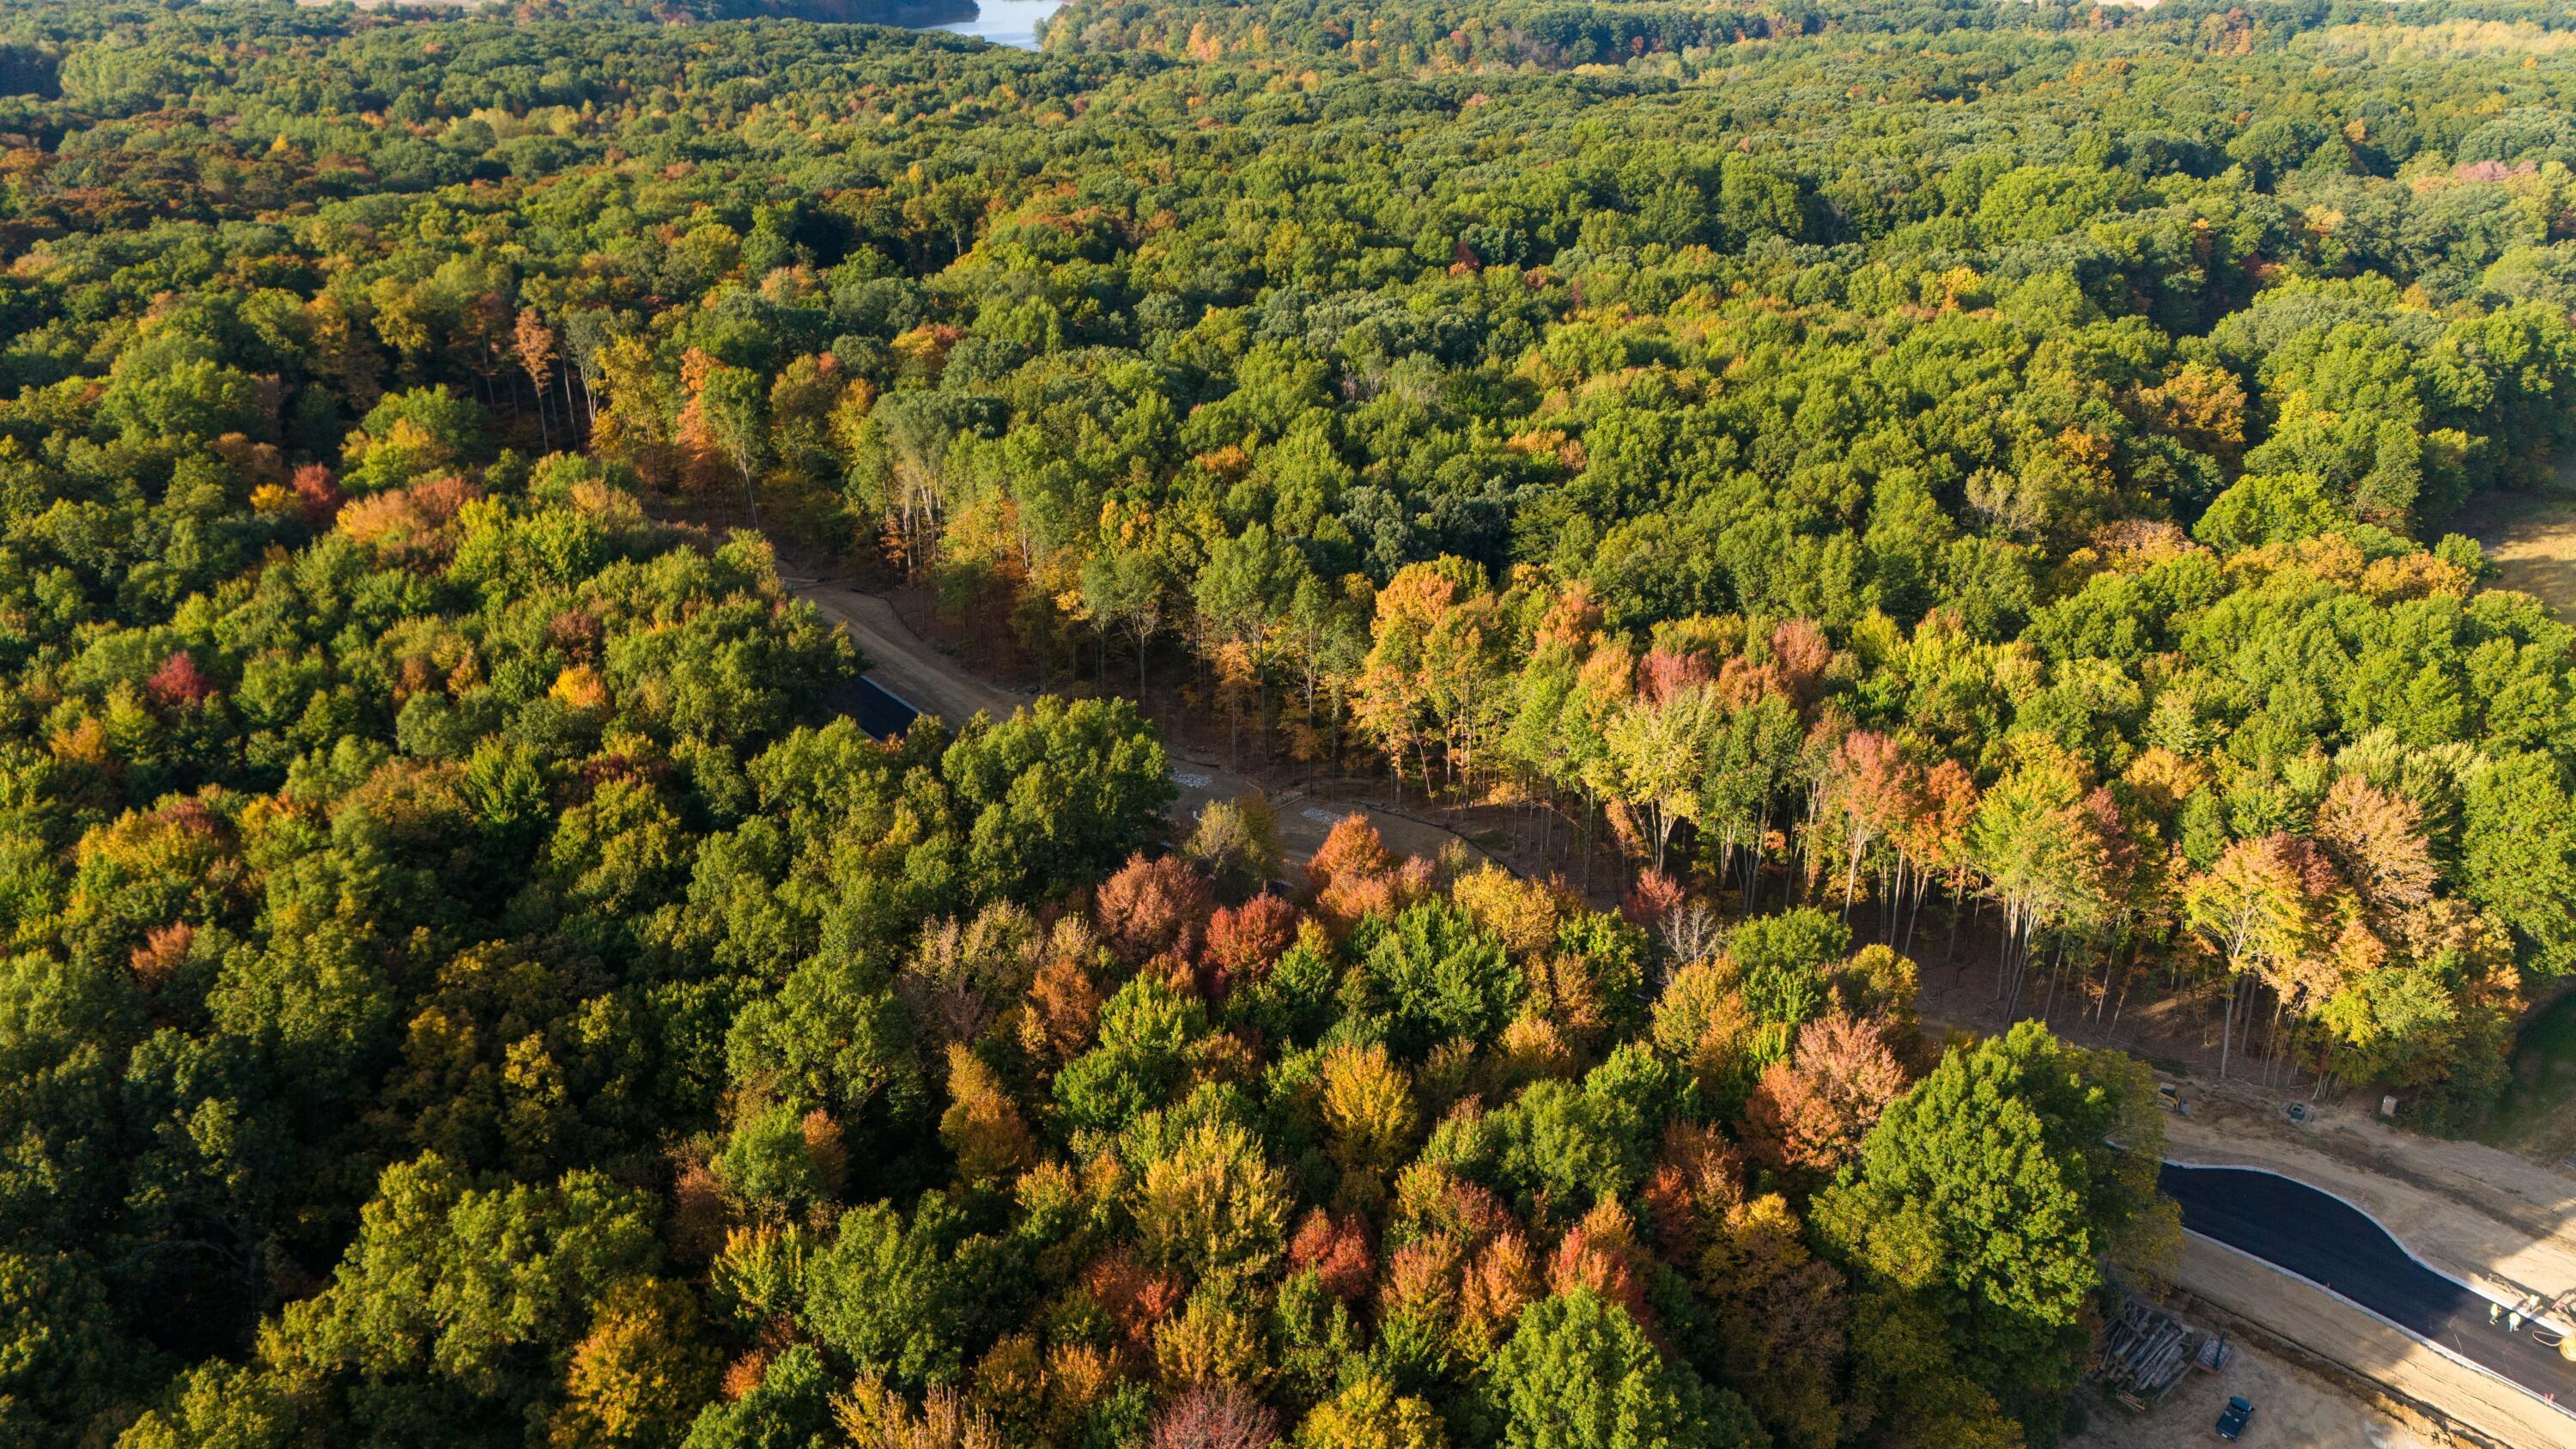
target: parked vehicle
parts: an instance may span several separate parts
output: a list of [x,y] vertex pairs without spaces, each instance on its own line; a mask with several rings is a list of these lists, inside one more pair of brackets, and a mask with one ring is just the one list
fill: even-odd
[[2239,1439],[2249,1423],[2254,1411],[2254,1404],[2242,1397],[2231,1397],[2216,1424],[2216,1432],[2221,1439],[2232,1441]]

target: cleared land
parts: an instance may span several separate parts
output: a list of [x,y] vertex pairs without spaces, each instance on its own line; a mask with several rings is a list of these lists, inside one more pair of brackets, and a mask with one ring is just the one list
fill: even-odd
[[[2576,1444],[2576,1420],[2525,1392],[2441,1354],[2363,1312],[2206,1239],[2188,1237],[2177,1274],[2183,1287],[2196,1297],[2261,1327],[2307,1352],[2384,1386],[2403,1404],[2428,1408],[2458,1430],[2454,1441],[2528,1449]],[[2263,1421],[2258,1399],[2258,1427],[2266,1429],[2266,1437],[2247,1436],[2246,1445],[2368,1444],[2367,1436],[2318,1437],[2297,1414],[2283,1414]],[[2205,1427],[2190,1438],[2162,1440],[2167,1444],[2194,1442],[2207,1435]],[[2223,1394],[2210,1401],[2212,1421]],[[2345,1399],[2350,1410],[2366,1407]]]
[[[942,717],[952,728],[982,711],[1001,719],[1035,701],[1034,692],[995,683],[967,669],[958,660],[916,632],[887,598],[854,590],[837,579],[793,572],[782,575],[788,588],[846,630],[869,665],[869,677],[919,710]],[[1374,803],[1317,797],[1285,790],[1268,798],[1278,813],[1281,840],[1291,865],[1300,864],[1320,846],[1332,823],[1355,810],[1368,815],[1392,850],[1430,857],[1455,844],[1474,849],[1453,832]],[[1176,830],[1186,831],[1199,810],[1212,801],[1265,795],[1257,782],[1175,747],[1170,750],[1178,797],[1173,810]]]
[[2480,1134],[2482,1141],[2550,1163],[2564,1163],[2576,1154],[2576,995],[2563,996],[2527,1022],[2517,1038],[2512,1058],[2512,1083],[2495,1116]]
[[2576,1307],[2576,1176],[2479,1143],[2436,1139],[2389,1127],[2350,1107],[2312,1106],[2307,1122],[2292,1125],[2282,1110],[2282,1095],[2195,1080],[2181,1084],[2192,1115],[2165,1117],[2169,1157],[2198,1164],[2267,1167],[2345,1199],[2367,1213],[2433,1267],[2507,1300],[2525,1292]]
[[[2475,537],[2499,572],[2498,586],[2533,594],[2548,604],[2564,619],[2576,621],[2576,499],[2527,495],[2488,494],[2472,501],[2457,522],[2461,530]],[[2576,487],[2576,468],[2561,468],[2562,483]]]
[[2229,1396],[2243,1395],[2257,1406],[2256,1420],[2242,1443],[2260,1449],[2447,1449],[2462,1442],[2399,1407],[2372,1403],[2315,1370],[2239,1339],[2230,1339],[2234,1349],[2229,1365],[2217,1374],[2194,1373],[2157,1409],[2141,1416],[2090,1395],[2087,1430],[2067,1441],[2069,1449],[2173,1449],[2179,1445],[2217,1442],[2212,1427]]

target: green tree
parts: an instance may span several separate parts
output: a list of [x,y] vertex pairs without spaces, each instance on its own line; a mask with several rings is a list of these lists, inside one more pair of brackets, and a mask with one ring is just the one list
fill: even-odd
[[965,1231],[961,1212],[936,1193],[923,1196],[908,1219],[882,1203],[846,1212],[832,1244],[813,1258],[806,1274],[807,1294],[801,1320],[823,1343],[866,1373],[915,1385],[944,1382],[957,1377],[970,1307],[956,1265],[956,1251]]
[[1858,1171],[1848,1171],[1816,1201],[1817,1230],[1867,1286],[1918,1296],[1947,1327],[1951,1348],[1969,1374],[2032,1423],[2053,1423],[2056,1402],[2075,1382],[2086,1345],[2087,1310],[2114,1252],[2151,1255],[2161,1229],[2153,1178],[2161,1144],[2144,1071],[2061,1044],[2037,1023],[2023,1022],[2005,1035],[1947,1055],[1929,1077],[1888,1107],[1862,1145]]
[[83,1443],[91,1420],[111,1407],[154,1369],[150,1352],[122,1338],[111,1325],[109,1300],[93,1266],[82,1256],[0,1253],[0,1428],[13,1442],[48,1448]]
[[1176,793],[1159,739],[1132,702],[1122,699],[1066,702],[1049,696],[999,724],[978,718],[950,745],[939,766],[970,828],[968,855],[972,893],[979,899],[1023,898],[1057,893],[1098,875],[1158,837]]
[[776,995],[751,1003],[735,1019],[725,1047],[733,1086],[756,1101],[789,1101],[825,1107],[852,1124],[871,1114],[898,1124],[914,1117],[928,1100],[903,1010],[887,986],[871,986],[870,972],[849,962],[814,961],[798,968]]
[[1733,1393],[1708,1388],[1688,1366],[1667,1363],[1631,1318],[1587,1288],[1549,1297],[1523,1311],[1513,1335],[1494,1357],[1485,1396],[1497,1441],[1509,1449],[1683,1449],[1686,1445],[1756,1449],[1769,1439]]
[[347,1411],[363,1432],[408,1441],[432,1424],[448,1443],[500,1442],[523,1432],[527,1416],[556,1398],[593,1304],[659,1265],[650,1202],[592,1172],[569,1173],[555,1186],[475,1182],[435,1155],[388,1167],[328,1288],[286,1308],[268,1350],[288,1372],[318,1372],[345,1386]]
[[834,1442],[832,1409],[833,1379],[820,1354],[810,1345],[797,1343],[762,1365],[757,1383],[737,1401],[708,1403],[701,1409],[682,1444],[682,1449],[825,1449]]
[[1386,1005],[1395,1039],[1417,1050],[1455,1037],[1479,1042],[1493,1038],[1508,1023],[1527,990],[1525,979],[1509,960],[1500,938],[1478,927],[1466,914],[1435,897],[1407,907],[1391,921],[1379,921],[1355,942],[1364,959],[1370,987]]
[[759,375],[745,368],[719,366],[708,372],[695,403],[703,409],[712,440],[738,474],[753,527],[760,526],[755,477],[769,456],[769,431],[766,413],[768,386]]
[[2576,965],[2576,921],[2562,905],[2576,896],[2576,808],[2556,766],[2540,756],[2519,752],[2499,759],[2472,773],[2467,781],[2463,871],[2467,893],[2493,910],[2513,930],[2529,961],[2543,971],[2557,975]]

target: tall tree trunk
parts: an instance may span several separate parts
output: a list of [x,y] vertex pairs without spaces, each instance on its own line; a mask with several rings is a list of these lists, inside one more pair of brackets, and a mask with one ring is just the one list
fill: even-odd
[[2228,991],[2222,1025],[2221,1056],[2218,1075],[2221,1080],[2227,1079],[2229,1065],[2237,996],[2241,987],[2241,979],[2231,976],[2228,983]]
[[1584,895],[1592,895],[1592,858],[1597,852],[1592,846],[1592,792],[1584,792],[1584,832],[1582,836],[1582,846],[1576,846],[1584,855]]
[[2267,1036],[2267,1060],[2266,1082],[2278,1081],[2279,1067],[2283,1059],[2282,1022],[2286,1000],[2276,990],[2275,995],[2275,1006]]

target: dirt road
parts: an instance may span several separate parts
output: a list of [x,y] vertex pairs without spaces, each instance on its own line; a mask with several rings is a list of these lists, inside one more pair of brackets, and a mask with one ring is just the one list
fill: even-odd
[[[2256,1418],[2242,1443],[2250,1449],[2448,1449],[2461,1442],[2400,1405],[2374,1402],[2309,1367],[2248,1342],[2232,1334],[2230,1363],[2218,1373],[2192,1373],[2158,1408],[2140,1415],[2091,1395],[2087,1429],[2067,1442],[2067,1449],[2173,1449],[2179,1445],[2217,1444],[2212,1428],[2228,1398],[2241,1395],[2256,1405]],[[2194,1313],[2193,1321],[2206,1327],[2206,1313]]]
[[1035,696],[976,678],[911,631],[883,597],[858,592],[833,579],[784,574],[782,581],[792,593],[814,604],[824,616],[843,627],[869,665],[869,677],[922,712],[939,716],[952,727],[961,726],[978,711],[1002,718],[1032,702]]
[[[2576,1443],[2576,1419],[2506,1383],[2455,1361],[2363,1312],[2204,1238],[2186,1237],[2177,1274],[2183,1289],[2324,1359],[2387,1387],[2397,1397],[2475,1436],[2471,1442],[2516,1449],[2560,1449]],[[2258,1418],[2246,1444],[2316,1445],[2366,1443],[2366,1439],[2313,1437],[2295,1418],[2265,1417],[2258,1400]]]
[[[981,678],[913,630],[884,597],[856,591],[837,578],[782,571],[784,586],[846,630],[870,666],[869,677],[905,702],[956,727],[982,711],[1001,719],[1034,702],[1035,694]],[[1171,775],[1179,795],[1173,811],[1176,831],[1186,832],[1199,811],[1212,801],[1267,797],[1279,819],[1281,841],[1291,866],[1300,865],[1321,845],[1333,822],[1355,811],[1368,815],[1390,848],[1401,854],[1435,857],[1452,844],[1482,854],[1454,832],[1369,802],[1319,797],[1292,790],[1269,796],[1257,782],[1206,760],[1173,750]]]
[[[2166,1120],[2173,1155],[2203,1162],[2259,1165],[2290,1173],[2364,1207],[2433,1265],[2487,1288],[2531,1290],[2550,1298],[2576,1290],[2576,1181],[2494,1149],[2403,1135],[2355,1113],[2326,1109],[2296,1130],[2268,1119],[2278,1105],[2193,1083],[2196,1116]],[[2184,1286],[2303,1347],[2455,1418],[2504,1445],[2576,1444],[2554,1412],[2441,1356],[2307,1286],[2257,1268],[2216,1245],[2193,1239],[2185,1255]],[[924,711],[958,723],[982,710],[1003,716],[1032,702],[1034,695],[978,677],[911,629],[888,601],[829,578],[793,575],[786,584],[850,633],[880,684]],[[2356,1399],[2281,1366],[2249,1358],[2245,1378],[2276,1409],[2259,1425],[2260,1443],[2290,1446],[2361,1445],[2413,1449],[2443,1441],[2398,1428]],[[1339,816],[1361,809],[1397,851],[1431,857],[1462,836],[1365,802],[1284,792],[1272,798],[1291,863],[1303,863]],[[2192,1389],[2145,1421],[2110,1422],[2078,1442],[2103,1448],[2181,1442],[2165,1426],[2198,1439],[2226,1396],[2195,1379]],[[1175,754],[1176,831],[1210,801],[1262,794],[1259,784],[1208,760]]]

